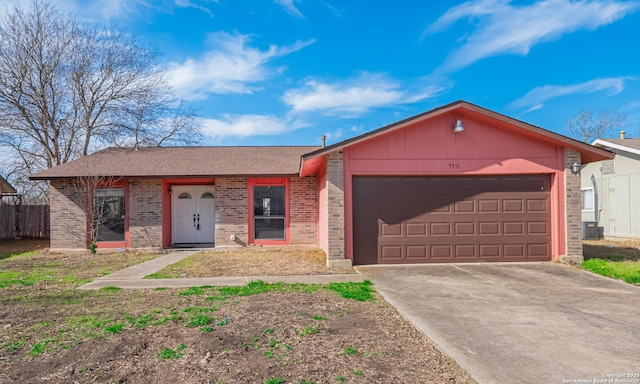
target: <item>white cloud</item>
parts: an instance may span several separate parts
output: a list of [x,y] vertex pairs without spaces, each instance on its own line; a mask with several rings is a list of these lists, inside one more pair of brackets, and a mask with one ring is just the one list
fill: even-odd
[[331,132],[325,132],[324,134],[326,138],[327,145],[332,144],[343,138],[347,136],[353,136],[358,134],[364,131],[364,126],[360,125],[356,126],[354,125],[347,129],[342,128],[338,128]]
[[[275,3],[283,7],[286,12],[295,17],[304,19],[305,17],[299,10],[295,5],[294,2],[295,0],[274,0]],[[297,2],[300,2],[300,0],[297,0]]]
[[245,138],[250,136],[265,135],[276,135],[291,131],[306,126],[306,124],[300,121],[285,119],[269,115],[259,115],[255,114],[239,115],[223,114],[220,119],[201,119],[201,129],[204,135],[217,139],[232,137]]
[[349,80],[343,83],[325,83],[314,80],[307,81],[304,87],[287,91],[283,97],[283,101],[292,108],[293,113],[319,111],[332,115],[339,114],[346,117],[354,117],[367,112],[371,109],[394,105],[415,103],[439,94],[446,88],[435,85],[428,85],[418,89],[414,86],[409,90],[404,89],[398,82],[389,79],[382,75],[365,73],[357,78]]
[[640,3],[632,1],[626,2],[610,0],[596,1],[544,0],[521,6],[511,6],[509,0],[474,0],[452,7],[424,31],[423,36],[446,29],[459,20],[469,18],[476,20],[477,28],[469,35],[464,38],[461,46],[452,52],[440,69],[442,72],[449,73],[465,67],[481,59],[500,54],[512,54],[527,55],[531,47],[539,43],[556,39],[565,34],[584,29],[594,29],[611,23],[640,8]]
[[218,3],[218,0],[205,0],[201,2],[196,1],[192,0],[174,0],[175,5],[182,8],[193,8],[201,11],[206,13],[212,17],[214,16],[213,12],[207,7],[203,4],[212,3]]
[[210,94],[252,93],[256,83],[266,80],[274,74],[274,70],[270,69],[267,64],[274,59],[291,54],[315,42],[315,40],[299,41],[289,46],[279,47],[271,44],[267,50],[262,50],[249,46],[250,36],[241,34],[231,34],[224,32],[218,32],[210,35],[209,41],[211,49],[198,58],[190,58],[181,63],[170,63],[168,69],[169,82],[175,89],[178,96],[188,100],[204,99]]
[[545,101],[556,98],[573,94],[586,93],[591,93],[603,91],[608,91],[608,95],[616,95],[624,90],[624,81],[634,79],[630,77],[619,77],[617,78],[611,78],[595,79],[582,83],[562,86],[558,85],[546,85],[539,87],[533,89],[523,96],[512,102],[510,106],[516,108],[528,108],[526,112],[534,111],[543,107]]

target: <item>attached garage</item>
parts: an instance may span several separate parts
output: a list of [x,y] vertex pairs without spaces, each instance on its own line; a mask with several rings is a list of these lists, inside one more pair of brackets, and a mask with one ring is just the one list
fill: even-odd
[[550,192],[548,175],[513,175],[496,177],[378,177],[354,176],[353,184],[354,263],[359,264],[506,261],[551,261],[551,235]]
[[613,157],[612,153],[463,101],[457,101],[302,156],[300,176],[318,175],[319,245],[327,251],[329,265],[348,260],[355,264],[394,264],[468,262],[517,262],[558,261],[577,263],[582,262],[580,165]]

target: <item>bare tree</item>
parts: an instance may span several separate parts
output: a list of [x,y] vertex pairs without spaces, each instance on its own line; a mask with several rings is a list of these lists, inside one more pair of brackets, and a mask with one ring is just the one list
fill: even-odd
[[11,148],[25,164],[25,171],[33,172],[59,165],[109,145],[146,145],[189,144],[200,140],[193,112],[174,99],[159,60],[158,52],[141,45],[134,35],[110,26],[99,29],[81,24],[72,16],[41,0],[34,0],[28,8],[24,9],[17,5],[0,20],[0,127],[0,144]]
[[577,116],[567,121],[566,125],[572,137],[586,143],[590,143],[596,139],[609,135],[615,129],[625,125],[627,121],[627,117],[624,113],[617,111],[610,111],[605,109],[600,111],[595,114],[592,109],[582,109]]
[[[96,250],[98,241],[104,240],[112,234],[116,234],[121,232],[124,237],[124,218],[120,216],[124,213],[124,192],[120,195],[112,195],[113,191],[117,191],[115,188],[122,179],[118,177],[96,176],[84,176],[73,179],[73,188],[86,197],[87,205],[86,215],[88,231],[86,233],[87,246],[93,253]],[[78,230],[77,226],[70,226],[69,231],[83,239],[85,234]]]

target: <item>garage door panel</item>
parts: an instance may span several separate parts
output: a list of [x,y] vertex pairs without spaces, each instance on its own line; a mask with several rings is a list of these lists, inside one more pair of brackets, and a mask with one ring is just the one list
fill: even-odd
[[383,222],[379,222],[380,230],[380,236],[401,236],[402,234],[402,229],[403,225],[401,224],[387,224]]
[[478,211],[482,213],[486,213],[490,212],[495,213],[499,212],[499,201],[496,199],[479,199],[478,202]]
[[474,236],[476,235],[475,224],[474,222],[457,222],[455,223],[454,224],[454,235],[458,236],[469,235]]
[[524,235],[524,223],[522,222],[504,222],[503,225],[503,234],[506,235]]
[[479,256],[483,259],[500,257],[501,253],[500,252],[500,244],[496,243],[497,244],[480,244],[479,247]]
[[426,236],[427,234],[427,223],[417,223],[414,222],[410,223],[406,223],[405,225],[406,231],[406,235],[409,236]]
[[529,256],[539,257],[543,257],[543,258],[547,256],[549,252],[549,244],[545,243],[541,243],[537,244],[533,243],[534,244],[527,244],[528,250],[528,252],[527,252]]
[[506,261],[533,261],[550,259],[550,211],[549,176],[514,176],[508,177],[369,177],[367,183],[360,183],[360,177],[353,177],[354,229],[354,255],[356,264],[387,263]]
[[527,212],[536,212],[547,213],[549,210],[548,205],[548,201],[543,199],[527,199]]
[[496,221],[497,222],[479,222],[478,226],[479,228],[479,235],[495,235],[500,234],[500,223]]
[[523,244],[504,244],[503,247],[503,256],[506,258],[524,258],[525,256],[525,245]]
[[442,202],[444,203],[436,204],[436,205],[430,212],[430,213],[437,214],[449,213],[451,212],[451,208],[449,204]]
[[430,235],[433,236],[447,236],[451,235],[451,223],[447,222],[434,222],[430,223]]
[[403,253],[402,246],[394,245],[390,246],[382,246],[380,250],[381,257],[383,260],[396,259],[402,259],[403,255]]
[[519,199],[516,200],[510,199],[509,200],[505,199],[502,204],[503,208],[503,212],[508,213],[510,213],[515,212],[520,213],[524,212],[524,204],[523,200]]
[[455,248],[455,256],[456,260],[468,258],[466,259],[473,259],[477,258],[477,254],[476,250],[477,246],[474,244],[462,244],[460,245],[455,245],[454,250]]
[[433,259],[452,259],[451,245],[432,245],[429,247],[430,251],[430,258]]
[[454,202],[454,212],[457,213],[471,213],[475,212],[475,201],[473,200],[468,200],[464,201]]
[[541,221],[533,222],[529,221],[531,222],[527,222],[527,234],[534,235],[549,235],[548,224],[547,222]]
[[425,245],[409,245],[407,246],[406,247],[406,251],[407,259],[425,259],[428,257],[427,252],[427,246]]

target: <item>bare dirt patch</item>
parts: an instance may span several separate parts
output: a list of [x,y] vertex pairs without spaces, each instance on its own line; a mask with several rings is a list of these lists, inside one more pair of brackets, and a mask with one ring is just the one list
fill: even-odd
[[640,261],[640,239],[603,239],[599,240],[583,240],[583,253],[585,260],[596,258],[605,259],[613,261]]
[[21,239],[19,240],[0,240],[0,259],[13,255],[31,251],[42,250],[49,248],[49,239]]
[[[374,291],[372,301],[357,301],[345,298],[327,286],[281,285],[278,290],[265,292],[200,287],[181,290],[158,290],[128,291],[111,288],[98,291],[74,290],[82,276],[101,274],[103,269],[116,269],[106,261],[111,256],[114,265],[122,262],[123,255],[42,255],[9,257],[0,262],[0,382],[9,383],[264,383],[271,378],[273,383],[380,383],[384,382],[473,383],[473,379],[395,311]],[[62,279],[60,274],[70,270],[74,271]],[[101,258],[102,263],[90,264]],[[83,270],[82,264],[92,265]]]
[[356,273],[351,269],[329,269],[326,265],[326,255],[321,249],[304,247],[298,248],[270,248],[251,247],[242,249],[207,251],[197,253],[185,259],[149,276],[149,278],[211,277],[234,276],[269,276]]

